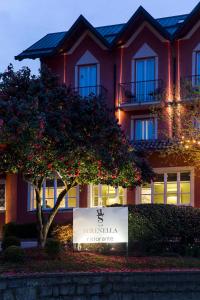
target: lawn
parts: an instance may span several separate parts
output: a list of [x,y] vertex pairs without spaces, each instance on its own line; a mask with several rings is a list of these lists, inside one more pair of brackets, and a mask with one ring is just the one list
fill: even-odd
[[200,259],[188,257],[160,257],[156,256],[152,257],[131,257],[108,255],[98,254],[87,252],[71,252],[67,251],[62,253],[57,259],[50,259],[43,251],[35,249],[27,249],[25,262],[16,264],[4,262],[2,256],[0,259],[0,275],[6,274],[10,275],[18,273],[22,274],[22,273],[67,272],[117,272],[147,271],[182,270],[200,270]]

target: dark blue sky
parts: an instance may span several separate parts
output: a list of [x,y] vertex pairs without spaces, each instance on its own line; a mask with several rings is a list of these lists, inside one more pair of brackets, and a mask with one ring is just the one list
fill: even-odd
[[39,66],[38,60],[25,60],[21,62],[16,62],[13,57],[20,53],[47,33],[67,30],[81,13],[95,26],[115,24],[126,22],[141,4],[154,18],[183,14],[189,13],[199,1],[195,0],[107,0],[0,0],[0,72],[4,71],[9,62],[13,63],[16,69],[26,65],[32,69],[33,73],[37,73]]

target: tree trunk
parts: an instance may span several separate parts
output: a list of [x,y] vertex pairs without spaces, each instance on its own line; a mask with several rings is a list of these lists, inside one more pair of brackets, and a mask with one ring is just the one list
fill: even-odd
[[48,216],[46,220],[45,219],[43,215],[42,206],[42,200],[40,195],[43,181],[43,179],[41,179],[37,184],[35,189],[36,193],[36,210],[38,226],[39,235],[38,240],[38,245],[39,247],[44,248],[45,246],[49,230],[50,227],[58,211],[61,202],[67,193],[71,188],[75,186],[75,183],[69,184],[68,186],[65,182],[65,187],[58,196],[57,200],[54,206]]

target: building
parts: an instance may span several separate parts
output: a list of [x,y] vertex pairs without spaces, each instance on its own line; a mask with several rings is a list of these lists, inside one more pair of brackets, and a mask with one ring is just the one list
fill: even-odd
[[[200,2],[189,14],[155,19],[144,8],[139,7],[127,23],[94,28],[84,17],[80,16],[68,31],[48,34],[20,54],[14,57],[18,60],[39,58],[42,64],[47,64],[52,70],[60,76],[60,81],[75,88],[84,98],[91,93],[104,95],[108,105],[116,110],[116,115],[122,127],[135,146],[149,154],[149,161],[158,175],[157,180],[149,185],[130,190],[117,189],[107,186],[87,186],[75,188],[67,195],[56,218],[60,222],[65,222],[72,218],[72,207],[86,207],[95,206],[100,204],[107,205],[114,203],[165,203],[179,205],[191,205],[200,208],[200,179],[194,166],[188,166],[181,161],[176,161],[172,158],[162,159],[159,155],[157,150],[167,148],[173,133],[169,120],[159,121],[152,113],[152,105],[163,106],[170,113],[172,103],[177,103],[180,107],[180,112],[184,103],[189,103],[195,99],[198,93],[193,93],[194,89],[200,92]],[[35,206],[33,189],[25,183],[20,176],[13,175],[6,178],[1,177],[0,184],[1,223],[12,221],[23,223],[35,221]],[[43,202],[47,212],[52,206],[63,183],[56,180],[47,180],[43,187]],[[182,79],[187,79],[190,85],[190,90],[184,90],[181,85]],[[164,137],[163,131],[168,131],[168,138]]]

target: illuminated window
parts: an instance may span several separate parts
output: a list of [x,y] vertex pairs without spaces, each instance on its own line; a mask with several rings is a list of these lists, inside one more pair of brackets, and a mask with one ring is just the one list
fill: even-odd
[[134,140],[149,140],[156,139],[157,137],[157,131],[156,120],[153,118],[143,118],[141,119],[136,119],[132,120],[132,136]]
[[[44,181],[43,186],[41,191],[42,203],[44,209],[49,209],[53,208],[58,196],[64,188],[64,186],[63,182],[59,179],[48,179]],[[72,208],[78,206],[79,192],[79,188],[77,187],[72,187],[74,188],[70,189],[66,196],[63,199],[60,205],[60,209]],[[29,209],[32,210],[36,209],[36,197],[34,189],[30,186],[29,189],[30,196],[29,198],[30,200]]]
[[191,176],[190,172],[185,171],[187,172],[169,173],[157,174],[155,181],[150,184],[147,184],[141,187],[141,203],[167,204],[182,205],[191,205]]
[[5,210],[5,180],[1,179],[0,180],[0,210]]
[[114,187],[106,185],[92,185],[90,186],[91,202],[91,206],[108,206],[114,204],[124,204],[125,200],[125,189],[121,187]]

